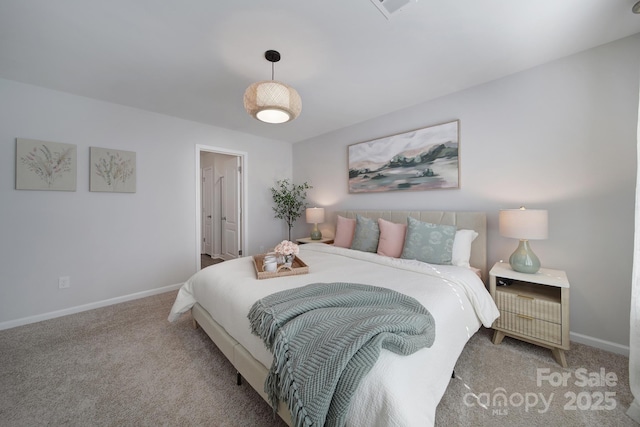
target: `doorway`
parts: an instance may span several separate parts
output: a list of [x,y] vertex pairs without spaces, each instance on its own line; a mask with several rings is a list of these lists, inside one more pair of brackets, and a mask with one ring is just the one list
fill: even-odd
[[247,191],[246,182],[246,175],[247,153],[207,146],[196,145],[196,207],[197,265],[198,269],[203,268],[202,256],[209,256],[214,259],[228,260],[242,256],[246,245],[245,210]]

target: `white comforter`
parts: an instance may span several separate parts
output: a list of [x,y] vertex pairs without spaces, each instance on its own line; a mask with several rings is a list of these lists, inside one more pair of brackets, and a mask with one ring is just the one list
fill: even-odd
[[435,317],[436,337],[432,347],[423,349],[409,356],[402,356],[383,350],[374,368],[364,377],[350,406],[348,426],[428,426],[434,424],[435,410],[447,387],[455,364],[465,344],[481,325],[489,327],[500,314],[484,285],[473,271],[463,267],[431,265],[416,261],[396,259],[320,244],[301,245],[299,257],[309,266],[310,273],[273,279],[257,280],[251,257],[228,261],[202,270],[190,278],[181,288],[169,316],[170,322],[199,302],[219,324],[267,368],[271,367],[272,356],[259,338],[251,334],[247,314],[255,301],[272,293],[311,283],[326,282],[342,282],[359,283],[390,288],[415,298]]

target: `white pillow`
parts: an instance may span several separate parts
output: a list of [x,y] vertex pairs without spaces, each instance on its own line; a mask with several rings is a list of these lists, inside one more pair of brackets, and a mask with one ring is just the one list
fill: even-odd
[[469,262],[472,242],[478,235],[477,231],[463,229],[461,230],[457,230],[454,239],[452,251],[452,265],[470,268],[470,264]]

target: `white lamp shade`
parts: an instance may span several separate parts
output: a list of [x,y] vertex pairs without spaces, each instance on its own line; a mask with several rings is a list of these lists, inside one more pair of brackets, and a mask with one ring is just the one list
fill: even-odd
[[319,224],[324,222],[325,218],[325,213],[324,208],[309,208],[307,209],[306,210],[306,222],[312,224]]
[[283,123],[293,120],[298,117],[302,109],[300,96],[296,90],[286,84],[273,80],[268,81],[262,81],[254,83],[247,88],[244,95],[244,106],[247,112],[252,116],[261,121],[269,123]]
[[521,208],[519,209],[512,209],[500,210],[499,215],[499,231],[502,236],[524,240],[548,239],[548,210],[529,209]]

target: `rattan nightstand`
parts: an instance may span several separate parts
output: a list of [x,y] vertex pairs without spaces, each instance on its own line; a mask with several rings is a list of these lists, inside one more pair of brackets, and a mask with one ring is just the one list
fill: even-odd
[[500,345],[505,335],[525,341],[551,349],[556,360],[562,367],[567,367],[564,351],[570,349],[569,336],[569,284],[565,271],[541,268],[539,272],[534,274],[527,274],[513,271],[508,263],[499,262],[494,265],[490,272],[490,293],[500,311],[500,317],[493,323],[494,334],[492,342]]

